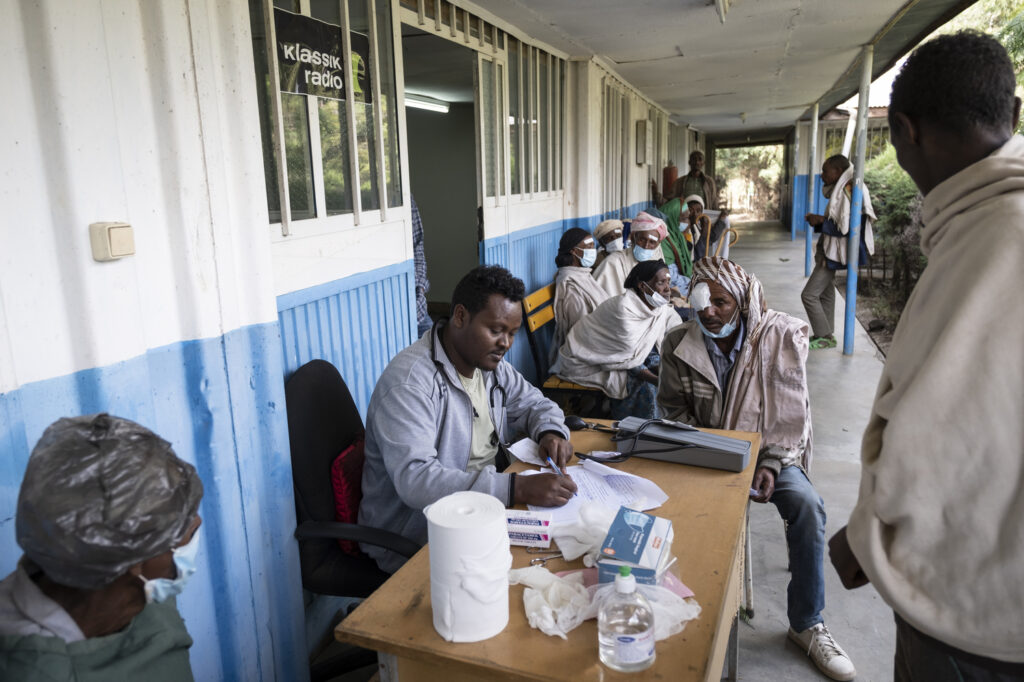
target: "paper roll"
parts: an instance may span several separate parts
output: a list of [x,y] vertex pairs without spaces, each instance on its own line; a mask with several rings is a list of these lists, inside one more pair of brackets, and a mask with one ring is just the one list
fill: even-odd
[[476,642],[495,636],[505,628],[509,619],[508,574],[512,559],[506,525],[504,505],[493,496],[473,491],[463,491],[446,496],[424,510],[427,520],[430,563],[431,594],[434,627],[445,640],[456,642]]

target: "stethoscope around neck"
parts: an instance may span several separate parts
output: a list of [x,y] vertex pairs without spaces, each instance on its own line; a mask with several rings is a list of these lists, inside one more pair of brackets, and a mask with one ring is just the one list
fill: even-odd
[[[492,438],[492,445],[508,446],[502,439],[505,422],[505,407],[507,403],[507,392],[498,379],[497,367],[492,373],[493,382],[489,390],[488,397],[489,408],[492,413],[497,412],[501,420],[501,424],[492,424],[495,428]],[[443,318],[435,323],[431,330],[430,345],[431,358],[435,365],[435,379],[439,385],[443,400],[447,401],[448,388],[444,378],[437,379],[439,374],[441,378],[446,376],[446,370],[443,364],[436,356],[436,342],[440,332],[439,326],[442,321],[446,322],[447,318]],[[497,392],[500,402],[496,404],[495,398]]]

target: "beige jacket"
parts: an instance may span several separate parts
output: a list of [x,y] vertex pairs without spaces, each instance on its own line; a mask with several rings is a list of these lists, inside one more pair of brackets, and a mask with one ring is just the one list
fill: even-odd
[[1024,662],[1024,428],[1024,148],[1024,138],[1015,136],[997,151],[937,185],[924,199],[921,248],[929,260],[901,315],[880,381],[862,446],[862,470],[859,498],[848,524],[848,539],[857,559],[883,599],[912,626],[958,649],[1005,661]]
[[694,319],[668,333],[663,342],[657,401],[667,418],[701,427],[760,432],[762,437],[758,466],[769,467],[777,475],[784,466],[800,465],[809,472],[811,457],[811,420],[805,368],[808,346],[808,324],[778,311],[767,310],[755,329],[749,329],[731,374],[729,385],[723,395],[701,331]]

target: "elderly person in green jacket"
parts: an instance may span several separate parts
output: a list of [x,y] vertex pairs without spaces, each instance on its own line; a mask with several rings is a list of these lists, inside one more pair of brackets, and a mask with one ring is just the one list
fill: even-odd
[[104,414],[59,420],[47,428],[30,457],[20,491],[16,515],[16,538],[24,553],[16,570],[0,583],[0,680],[65,680],[77,682],[144,679],[150,682],[193,680],[188,651],[192,642],[174,601],[196,569],[200,519],[197,509],[204,490],[193,466],[179,459],[168,443],[137,423]]
[[709,257],[695,262],[689,298],[697,317],[669,332],[662,344],[657,400],[664,417],[701,427],[760,432],[762,440],[750,498],[759,503],[772,502],[788,524],[787,537],[792,575],[788,590],[789,637],[806,651],[821,671],[835,680],[853,680],[855,667],[823,623],[825,524],[824,504],[808,478],[811,456],[811,422],[805,366],[808,349],[808,324],[781,312],[767,309],[761,283],[733,261]]

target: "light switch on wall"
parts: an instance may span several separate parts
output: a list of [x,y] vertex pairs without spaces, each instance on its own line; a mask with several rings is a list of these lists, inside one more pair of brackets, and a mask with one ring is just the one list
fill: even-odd
[[130,224],[119,222],[100,222],[89,225],[92,253],[94,260],[102,262],[116,260],[135,253],[133,229]]

